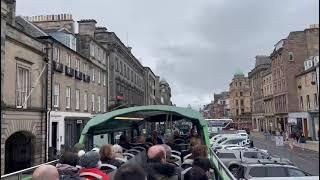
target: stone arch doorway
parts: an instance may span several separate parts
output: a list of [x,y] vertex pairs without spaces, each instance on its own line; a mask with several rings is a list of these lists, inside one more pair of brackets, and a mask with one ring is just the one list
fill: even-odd
[[15,133],[8,137],[5,143],[5,174],[14,172],[23,169],[30,167],[33,164],[34,154],[35,137],[32,133],[24,131],[18,131],[20,132],[15,132]]

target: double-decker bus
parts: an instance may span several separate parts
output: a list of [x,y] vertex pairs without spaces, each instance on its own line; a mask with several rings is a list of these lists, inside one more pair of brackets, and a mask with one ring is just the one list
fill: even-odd
[[222,130],[226,130],[230,128],[230,126],[233,122],[233,120],[231,119],[204,119],[207,121],[208,125],[208,130],[209,134],[217,134],[221,132]]

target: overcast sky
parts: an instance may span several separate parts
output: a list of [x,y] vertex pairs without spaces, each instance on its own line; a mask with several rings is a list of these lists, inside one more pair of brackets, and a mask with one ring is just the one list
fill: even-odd
[[82,19],[96,19],[98,26],[103,26],[116,33],[125,44],[129,43],[135,56],[142,61],[143,66],[150,66],[154,72],[169,82],[172,90],[172,101],[178,106],[185,106],[189,104],[196,109],[210,101],[215,93],[227,90],[234,73],[239,70],[247,74],[254,65],[254,57],[259,54],[269,55],[277,41],[287,36],[289,32],[303,30],[310,25],[319,22],[319,0],[269,0],[265,1],[257,0],[161,0],[154,1],[146,0],[59,0],[52,1],[35,0],[17,0],[17,15],[28,16],[67,13],[72,14],[75,21]]

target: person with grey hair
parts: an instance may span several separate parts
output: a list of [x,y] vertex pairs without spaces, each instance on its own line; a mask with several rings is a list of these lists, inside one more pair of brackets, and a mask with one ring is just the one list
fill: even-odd
[[39,167],[34,171],[34,172],[32,176],[32,180],[59,180],[59,174],[57,168],[51,165],[43,165]]
[[90,180],[99,179],[105,180],[109,180],[109,176],[104,173],[100,170],[101,163],[100,158],[100,154],[97,152],[93,151],[89,151],[82,156],[80,158],[79,164],[82,168],[80,171],[80,177],[84,177]]

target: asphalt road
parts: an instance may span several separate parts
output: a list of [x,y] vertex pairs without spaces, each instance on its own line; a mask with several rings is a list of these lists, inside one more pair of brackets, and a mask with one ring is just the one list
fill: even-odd
[[281,146],[283,147],[276,146],[275,141],[267,140],[264,139],[264,138],[252,136],[250,137],[253,141],[255,147],[268,150],[268,151],[271,155],[278,156],[289,159],[298,167],[307,172],[313,175],[319,176],[319,153],[314,151],[308,150],[303,150],[299,148],[295,147],[291,150],[288,145]]

